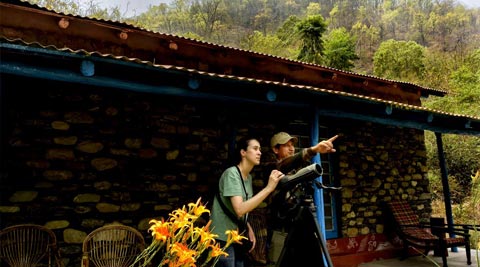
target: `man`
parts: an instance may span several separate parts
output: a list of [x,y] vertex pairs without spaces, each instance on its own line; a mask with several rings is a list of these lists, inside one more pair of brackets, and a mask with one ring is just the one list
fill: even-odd
[[[305,194],[310,195],[313,188],[310,183],[308,186],[298,184],[296,189],[292,190],[297,192],[289,192],[285,195],[279,194],[274,195],[270,208],[270,216],[269,220],[270,226],[268,233],[269,247],[269,260],[275,263],[278,261],[285,242],[286,234],[285,229],[289,228],[291,222],[290,218],[295,216],[295,207],[299,204],[298,200]],[[322,141],[313,146],[302,149],[295,153],[295,145],[298,139],[285,132],[280,132],[271,137],[271,147],[276,157],[276,169],[285,174],[293,174],[302,168],[312,164],[311,159],[318,153],[324,154],[336,152],[332,143],[338,138],[338,134],[327,140]],[[319,183],[323,188],[328,188]]]
[[299,152],[295,153],[295,144],[298,140],[297,138],[292,136],[285,132],[280,132],[271,137],[271,147],[277,159],[277,169],[286,174],[296,171],[300,168],[305,167],[309,164],[312,157],[319,153],[323,154],[328,153],[332,153],[336,151],[332,143],[338,138],[338,134],[329,139],[322,141],[311,147],[302,149]]

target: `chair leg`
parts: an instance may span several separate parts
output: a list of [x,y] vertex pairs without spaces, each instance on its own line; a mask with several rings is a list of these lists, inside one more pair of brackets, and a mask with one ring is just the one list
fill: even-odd
[[81,267],[89,267],[89,259],[87,255],[84,255],[82,256]]
[[444,240],[440,240],[439,245],[442,259],[443,265],[443,267],[448,267],[447,260],[447,254],[446,252],[447,248],[446,241]]
[[443,253],[442,252],[442,257],[443,267],[448,267],[446,255]]
[[471,253],[469,240],[467,238],[465,245],[466,254],[467,258],[467,264],[470,265],[471,265],[472,261],[471,263]]
[[430,247],[428,246],[426,246],[425,251],[423,257],[427,257],[430,250]]
[[408,249],[409,247],[407,243],[405,241],[404,244],[402,254],[400,258],[400,260],[405,260],[408,256]]

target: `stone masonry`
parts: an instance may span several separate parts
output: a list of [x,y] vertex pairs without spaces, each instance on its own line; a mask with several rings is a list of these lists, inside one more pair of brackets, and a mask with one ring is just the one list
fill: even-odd
[[[150,236],[146,230],[150,219],[165,216],[172,210],[202,197],[208,200],[229,157],[229,145],[235,137],[248,134],[259,138],[266,163],[272,160],[269,150],[269,140],[274,131],[287,129],[293,135],[309,136],[309,113],[273,111],[256,107],[161,96],[91,88],[53,88],[42,90],[20,89],[8,95],[7,125],[2,142],[2,164],[5,170],[1,175],[1,195],[0,212],[2,228],[13,224],[30,223],[45,225],[56,233],[66,266],[78,266],[81,258],[81,244],[88,233],[100,226],[111,223],[121,223],[135,227],[144,233],[148,244]],[[338,133],[342,136],[336,141],[337,153],[330,158],[332,175],[337,183],[343,187],[337,203],[341,216],[338,220],[341,236],[350,237],[372,233],[384,233],[381,203],[396,198],[406,199],[415,204],[422,218],[428,218],[430,211],[430,197],[426,175],[426,154],[421,131],[391,128],[378,125],[322,118],[322,124],[329,128],[320,134],[325,138]],[[263,164],[255,169],[255,187],[262,188],[266,179],[265,168]]]

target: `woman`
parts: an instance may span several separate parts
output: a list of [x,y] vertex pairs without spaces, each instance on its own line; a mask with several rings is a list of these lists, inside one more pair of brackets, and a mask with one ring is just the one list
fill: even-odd
[[[238,222],[231,219],[228,213],[233,213],[239,220],[245,220],[246,216],[274,191],[279,181],[283,175],[280,171],[276,170],[271,171],[267,185],[260,191],[253,196],[252,179],[251,172],[253,167],[260,164],[261,152],[261,147],[259,142],[253,138],[244,138],[238,142],[235,156],[238,157],[236,165],[228,168],[223,172],[219,181],[219,192],[214,199],[211,214],[212,226],[211,228],[213,233],[218,235],[218,241],[223,247],[227,239],[225,231],[238,229]],[[235,252],[234,246],[229,246],[226,251],[230,255],[227,257],[220,257],[216,267],[244,267],[244,255]],[[256,241],[254,233],[250,225],[247,222],[248,233],[241,233],[248,238],[254,243],[250,251],[254,249]],[[226,210],[223,209],[219,201],[223,202]]]

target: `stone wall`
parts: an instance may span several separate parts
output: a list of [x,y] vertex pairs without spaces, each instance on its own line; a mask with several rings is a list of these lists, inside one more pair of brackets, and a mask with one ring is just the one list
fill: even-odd
[[431,212],[429,186],[427,177],[426,154],[423,131],[411,129],[401,129],[370,124],[360,124],[350,123],[341,128],[345,132],[344,141],[337,147],[338,163],[338,178],[342,187],[341,196],[341,224],[342,236],[349,237],[354,237],[359,235],[378,234],[384,233],[384,225],[386,220],[384,212],[384,203],[394,199],[408,200],[418,212],[422,221],[428,222]]
[[[257,136],[263,147],[262,165],[255,168],[255,189],[263,188],[269,164],[274,160],[268,148],[271,135],[278,130],[287,130],[292,134],[308,139],[310,115],[309,111],[279,110],[244,104],[197,101],[190,99],[68,85],[48,84],[42,89],[28,89],[27,85],[18,80],[3,97],[6,121],[2,121],[2,168],[0,205],[1,227],[23,223],[34,223],[48,226],[56,233],[66,266],[78,266],[81,258],[81,244],[88,233],[103,225],[117,222],[133,226],[142,231],[148,241],[150,237],[146,230],[150,219],[165,216],[172,210],[200,197],[209,200],[223,169],[227,167],[231,145],[239,135]],[[322,125],[329,125],[320,133],[323,138],[337,133],[342,136],[336,141],[337,151],[332,157],[332,174],[343,188],[340,198],[341,216],[339,222],[343,237],[383,232],[381,202],[397,197],[420,202],[417,208],[426,216],[429,212],[429,199],[423,140],[423,132],[388,128],[381,126],[322,118]],[[308,141],[300,144],[307,147]]]
[[[171,211],[201,197],[207,201],[215,191],[221,173],[229,164],[230,147],[237,137],[247,135],[258,137],[265,151],[269,151],[269,139],[274,129],[273,123],[269,122],[271,115],[255,116],[260,110],[244,104],[197,101],[191,99],[71,86],[64,88],[56,84],[43,90],[30,89],[19,81],[3,97],[5,111],[2,123],[2,171],[0,204],[1,228],[11,225],[29,223],[45,225],[54,230],[58,238],[59,246],[68,266],[78,266],[81,256],[81,244],[88,233],[104,224],[119,223],[129,225],[141,230],[148,242],[150,235],[146,230],[150,219],[164,217]],[[265,167],[259,165],[255,170],[254,188],[263,188]],[[264,159],[269,159],[266,152]]]

